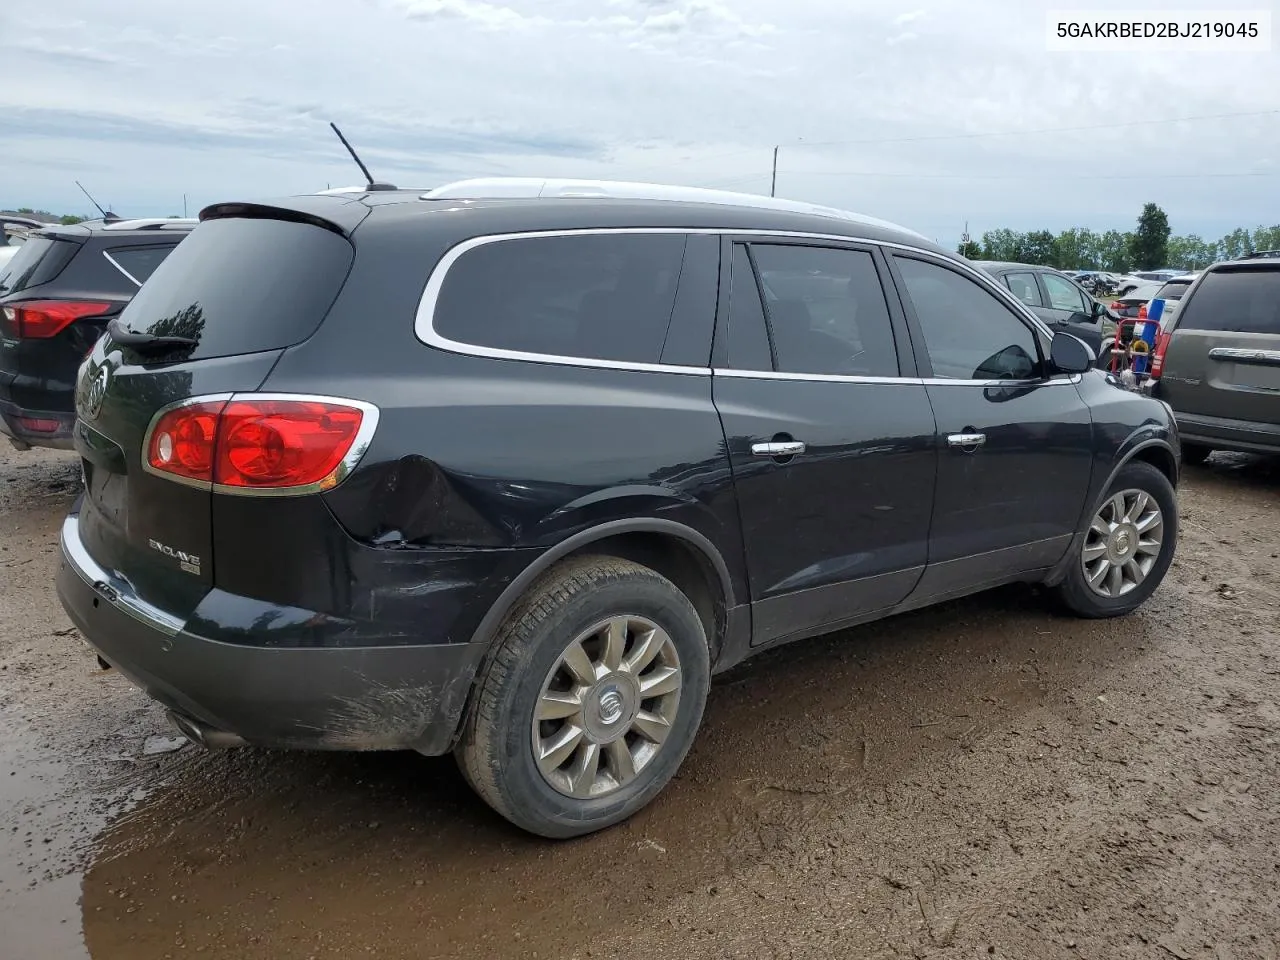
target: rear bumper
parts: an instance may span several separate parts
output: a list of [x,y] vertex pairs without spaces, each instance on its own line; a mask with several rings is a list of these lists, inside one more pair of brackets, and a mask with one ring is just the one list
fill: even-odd
[[1280,424],[1273,424],[1188,414],[1177,412],[1176,417],[1181,438],[1184,444],[1196,444],[1222,450],[1275,454],[1280,452]]
[[[98,655],[170,711],[214,736],[208,739],[275,747],[344,750],[411,749],[437,755],[450,749],[482,651],[475,644],[455,644],[345,648],[278,648],[246,646],[210,640],[188,631],[186,623],[138,598],[125,579],[99,566],[81,545],[77,516],[65,520],[61,537],[62,560],[57,579],[58,596],[72,621]],[[239,605],[258,602],[238,597]]]
[[10,401],[0,399],[0,433],[21,446],[35,446],[59,449],[73,449],[72,434],[76,418],[74,413],[25,409]]

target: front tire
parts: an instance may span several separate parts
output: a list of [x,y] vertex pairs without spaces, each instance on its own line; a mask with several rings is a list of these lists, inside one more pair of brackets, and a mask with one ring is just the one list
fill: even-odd
[[651,569],[626,560],[596,555],[563,562],[543,576],[509,614],[495,641],[495,649],[481,675],[455,756],[468,783],[496,812],[526,831],[557,840],[590,833],[620,822],[644,807],[669,781],[685,757],[700,724],[710,677],[709,649],[702,623],[688,598],[672,583]]
[[1060,599],[1069,610],[1079,616],[1089,618],[1115,617],[1130,613],[1148,599],[1166,575],[1176,547],[1178,526],[1177,497],[1168,478],[1157,468],[1145,462],[1133,461],[1122,467],[1092,514],[1075,547],[1066,577],[1056,590]]

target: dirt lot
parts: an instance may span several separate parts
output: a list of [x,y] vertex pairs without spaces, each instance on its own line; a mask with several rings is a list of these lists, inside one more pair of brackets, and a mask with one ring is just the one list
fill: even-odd
[[1031,590],[1011,589],[785,649],[737,669],[713,688],[704,730],[677,782],[636,820],[596,837],[555,846],[523,837],[470,798],[450,760],[401,755],[287,755],[248,750],[209,755],[174,743],[158,711],[116,675],[101,672],[61,613],[52,590],[58,524],[78,484],[73,459],[0,450],[0,954],[5,960],[384,957],[657,958],[909,957],[1280,958],[1280,463],[1221,456],[1185,478],[1183,537],[1171,576],[1144,611],[1122,622],[1086,623],[1055,616]]

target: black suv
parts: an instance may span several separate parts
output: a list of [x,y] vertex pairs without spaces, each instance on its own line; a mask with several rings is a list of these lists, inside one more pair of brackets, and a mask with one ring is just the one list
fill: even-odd
[[0,266],[0,431],[20,450],[33,446],[71,448],[74,421],[74,379],[79,366],[110,320],[117,316],[152,272],[195,226],[195,220],[155,219],[94,221],[71,226],[53,225],[31,230],[10,261]]
[[1052,333],[992,278],[912,232],[823,208],[706,191],[605,184],[477,181],[416,195],[392,190],[213,206],[97,344],[79,374],[76,438],[87,489],[63,527],[59,596],[97,653],[166,706],[187,736],[205,744],[456,752],[465,775],[488,804],[524,829],[553,838],[582,834],[622,820],[652,799],[679,767],[699,725],[711,675],[777,645],[1011,582],[1049,583],[1069,608],[1090,618],[1126,614],[1148,598],[1169,568],[1176,538],[1177,431],[1166,405],[1112,384],[1077,338]]

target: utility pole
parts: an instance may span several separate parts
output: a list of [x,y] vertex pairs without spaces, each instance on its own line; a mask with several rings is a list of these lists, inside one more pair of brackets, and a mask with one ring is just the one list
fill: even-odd
[[184,219],[188,217],[188,203],[187,194],[184,193],[183,200],[183,215]]
[[773,161],[771,185],[771,191],[770,196],[775,198],[776,194],[777,164],[779,146],[775,145],[773,152]]

